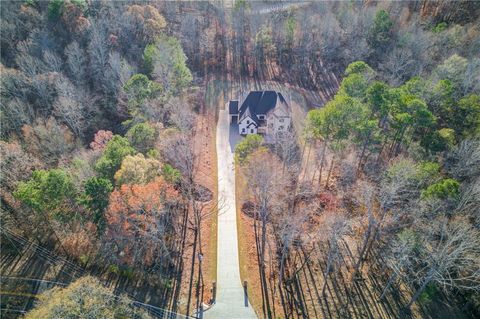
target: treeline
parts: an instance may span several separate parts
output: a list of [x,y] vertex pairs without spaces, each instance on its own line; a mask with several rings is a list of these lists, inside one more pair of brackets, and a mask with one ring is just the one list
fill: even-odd
[[[222,14],[218,19],[231,28],[231,32],[224,35],[224,42],[209,42],[224,49],[223,55],[231,59],[230,72],[237,76],[253,76],[261,79],[284,81],[304,88],[329,91],[336,88],[337,84],[331,76],[332,71],[335,75],[340,75],[350,62],[363,60],[376,69],[380,78],[392,85],[399,85],[414,76],[430,74],[437,65],[455,53],[478,64],[477,53],[480,49],[478,21],[479,4],[467,1],[436,4],[438,10],[433,10],[432,3],[414,2],[393,2],[387,3],[369,2],[365,4],[361,2],[297,2],[285,3],[282,9],[276,10],[274,5],[269,6],[260,2],[236,1],[234,7],[223,15],[231,17],[231,24],[222,20]],[[185,33],[186,42],[194,41]],[[223,63],[225,57],[218,57],[218,62]],[[460,14],[468,11],[468,15]]]
[[30,312],[26,314],[25,318],[51,318],[55,316],[60,317],[68,317],[77,314],[85,316],[108,318],[125,317],[139,319],[144,319],[153,318],[147,314],[147,312],[136,308],[132,300],[125,296],[117,296],[113,294],[112,290],[103,287],[95,278],[87,276],[79,279],[66,287],[58,288],[54,288],[40,295],[38,304],[36,308]]

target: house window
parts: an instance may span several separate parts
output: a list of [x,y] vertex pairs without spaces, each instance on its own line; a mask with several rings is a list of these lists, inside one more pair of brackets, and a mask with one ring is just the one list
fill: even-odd
[[251,121],[247,120],[247,124],[250,124],[250,122]]
[[280,121],[278,122],[283,123],[284,121],[284,119],[282,118],[278,120]]
[[251,129],[251,133],[254,133],[254,129]]
[[245,128],[242,128],[242,133],[245,133]]

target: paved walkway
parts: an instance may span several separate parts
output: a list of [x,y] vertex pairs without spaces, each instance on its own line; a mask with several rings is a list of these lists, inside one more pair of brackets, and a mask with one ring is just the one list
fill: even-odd
[[221,210],[218,217],[217,272],[217,294],[216,303],[208,310],[204,314],[204,318],[208,319],[239,318],[245,319],[256,318],[255,312],[249,303],[240,279],[237,233],[237,222],[236,217],[235,194],[234,150],[235,144],[239,141],[238,130],[235,133],[235,127],[230,127],[229,120],[228,110],[220,110],[217,128],[217,135],[216,139],[218,170],[218,191]]

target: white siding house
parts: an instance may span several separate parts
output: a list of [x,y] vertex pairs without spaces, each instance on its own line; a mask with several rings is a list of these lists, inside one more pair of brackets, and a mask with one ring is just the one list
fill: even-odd
[[239,128],[239,133],[243,135],[252,134],[256,134],[258,133],[257,126],[253,120],[250,116],[248,116],[243,119],[243,120],[238,122]]
[[241,104],[236,100],[231,100],[228,104],[231,123],[238,123],[239,134],[243,135],[254,134],[261,134],[273,139],[277,134],[290,130],[291,126],[291,122],[290,107],[281,93],[273,91],[251,91],[243,100]]

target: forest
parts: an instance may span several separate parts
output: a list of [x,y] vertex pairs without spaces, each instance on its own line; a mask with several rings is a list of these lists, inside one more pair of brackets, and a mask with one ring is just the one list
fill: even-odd
[[[235,318],[235,307],[250,308],[255,318],[480,318],[480,2],[463,0],[361,1],[208,1],[8,0],[0,2],[0,217],[1,223],[0,318]],[[232,137],[232,124],[226,122],[228,103],[251,91],[280,91],[288,102],[292,124],[289,130],[272,138],[258,134]],[[225,300],[222,261],[231,257],[222,253],[223,235],[239,242],[229,248],[238,253],[234,271],[239,273],[240,300]],[[231,212],[237,232],[225,234],[223,220]],[[233,199],[228,198],[222,185],[228,185]],[[232,155],[232,162],[222,162],[224,154]],[[231,312],[221,313],[222,306],[228,306]]]

